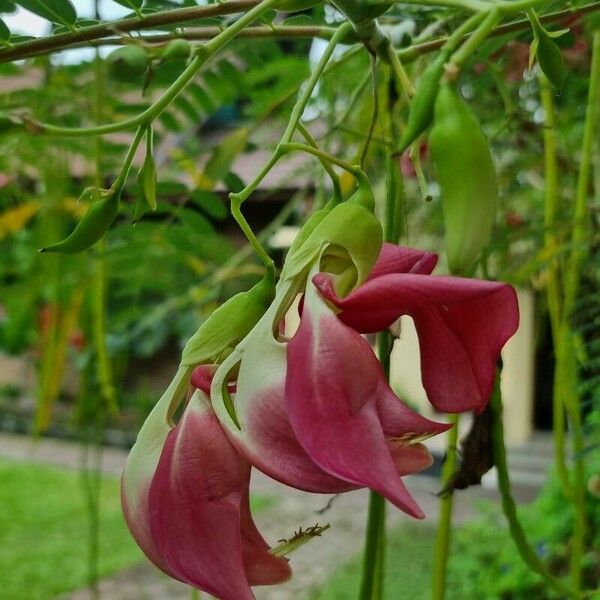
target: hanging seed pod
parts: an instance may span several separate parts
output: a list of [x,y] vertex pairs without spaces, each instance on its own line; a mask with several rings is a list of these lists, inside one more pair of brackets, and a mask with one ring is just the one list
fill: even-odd
[[61,241],[40,249],[41,252],[77,253],[89,248],[99,241],[107,231],[117,216],[119,205],[119,194],[111,190],[92,187],[84,190],[79,201],[90,202],[89,208],[70,235]]
[[483,249],[489,242],[493,225],[498,197],[498,191],[496,175],[488,144],[481,130],[478,120],[450,83],[443,83],[440,88],[435,105],[434,124],[429,139],[429,146],[438,182],[440,186],[444,218],[447,255],[450,271],[456,274],[469,274]]
[[127,45],[113,51],[106,59],[109,74],[112,79],[124,83],[135,83],[141,81],[146,73],[150,63],[150,57],[144,48],[136,45]]
[[168,43],[165,47],[161,55],[161,61],[178,60],[188,60],[192,51],[192,45],[186,39],[175,39]]

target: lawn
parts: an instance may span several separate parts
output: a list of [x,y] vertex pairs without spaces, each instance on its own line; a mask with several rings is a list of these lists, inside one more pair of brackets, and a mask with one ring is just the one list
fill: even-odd
[[[41,465],[0,460],[0,584],[0,599],[45,600],[60,594],[86,585],[88,574],[89,523],[87,505],[80,473]],[[141,561],[144,556],[129,535],[121,513],[119,494],[119,482],[117,478],[102,478],[100,492],[98,573],[103,576]]]
[[[88,580],[89,534],[88,510],[81,475],[77,472],[36,464],[0,460],[0,600],[49,600],[57,595],[85,586]],[[103,577],[144,560],[143,555],[128,533],[121,513],[118,477],[104,477],[101,481],[99,520],[98,574]],[[271,503],[269,498],[252,498],[253,510],[259,510]]]
[[[430,585],[435,531],[432,527],[421,524],[407,524],[391,532],[388,538],[386,561],[386,575],[385,596],[386,600],[423,600],[430,598]],[[355,600],[360,583],[360,575],[362,563],[362,556],[358,555],[353,559],[335,571],[326,585],[312,591],[309,595],[310,600]]]

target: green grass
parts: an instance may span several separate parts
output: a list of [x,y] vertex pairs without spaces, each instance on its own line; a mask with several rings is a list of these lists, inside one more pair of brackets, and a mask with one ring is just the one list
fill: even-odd
[[[87,507],[80,473],[34,464],[0,460],[0,566],[0,600],[45,600],[86,585],[88,574],[89,523]],[[99,553],[98,572],[101,577],[141,561],[144,557],[129,535],[121,513],[119,494],[119,482],[117,478],[103,478],[100,492],[99,533]]]
[[[424,600],[430,598],[430,586],[435,530],[428,525],[408,523],[390,533],[387,544],[385,594],[386,600]],[[360,582],[360,576],[362,565],[362,556],[359,555],[334,572],[326,584],[312,591],[309,595],[310,600],[356,600]]]
[[[88,511],[80,473],[36,464],[0,460],[0,600],[49,600],[57,595],[84,587],[88,579],[89,533]],[[99,551],[98,572],[101,578],[146,559],[128,533],[121,513],[118,478],[104,477],[101,484],[99,522]],[[272,503],[270,498],[253,498],[253,510],[260,510]]]

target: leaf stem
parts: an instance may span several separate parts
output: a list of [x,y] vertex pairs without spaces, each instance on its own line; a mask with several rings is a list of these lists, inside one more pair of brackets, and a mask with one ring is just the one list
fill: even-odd
[[283,147],[290,142],[319,79],[322,75],[338,43],[351,31],[350,23],[343,23],[338,29],[329,42],[323,54],[306,83],[304,88],[291,112],[287,126],[273,154],[257,175],[244,189],[237,193],[233,193],[229,196],[232,201],[239,201],[240,205],[255,191],[264,178],[283,155]]
[[143,138],[146,132],[146,128],[144,125],[140,125],[123,161],[123,164],[120,171],[111,188],[116,194],[120,194],[124,186],[137,149]]
[[[544,124],[543,131],[545,172],[544,233],[545,245],[550,253],[549,264],[546,270],[546,293],[552,333],[555,349],[559,349],[561,342],[562,301],[560,289],[560,274],[557,256],[558,246],[556,237],[558,196],[558,171],[555,126],[554,93],[547,78],[541,73],[540,80],[542,105],[544,112]],[[553,437],[555,465],[565,496],[570,498],[570,483],[565,450],[565,410],[561,385],[561,365],[557,359],[555,366],[553,393]]]
[[454,53],[450,60],[451,64],[459,69],[464,63],[479,47],[488,37],[496,25],[500,17],[500,13],[496,8],[492,8],[478,27],[462,46]]
[[559,579],[550,573],[528,541],[526,534],[519,520],[516,505],[512,493],[508,470],[504,440],[503,409],[500,387],[500,377],[498,376],[490,402],[490,406],[493,413],[492,434],[494,461],[496,466],[498,478],[498,485],[501,496],[503,511],[508,523],[510,534],[522,559],[528,567],[542,577],[549,586],[556,591],[560,596],[574,599],[581,598],[580,594],[569,588]]
[[[331,179],[334,196],[338,201],[342,201],[342,193],[339,178],[328,160],[320,160],[321,164]],[[318,148],[317,142],[306,127],[299,121],[297,125],[297,130],[305,139],[308,145],[314,148]]]
[[359,600],[381,600],[383,596],[383,590],[385,530],[385,499],[375,492],[369,491],[369,502],[367,528],[365,540],[361,585],[359,595]]
[[[439,515],[436,532],[432,586],[432,600],[443,600],[445,596],[447,563],[450,549],[450,543],[452,524],[453,492],[451,490],[439,500]],[[457,467],[457,451],[459,414],[449,415],[449,421],[453,426],[448,432],[446,451],[442,474],[443,489],[447,488],[451,478]]]

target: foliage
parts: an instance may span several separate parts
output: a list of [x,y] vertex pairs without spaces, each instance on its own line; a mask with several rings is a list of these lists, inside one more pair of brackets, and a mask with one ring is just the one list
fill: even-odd
[[[60,594],[83,587],[88,582],[91,538],[89,533],[90,517],[82,473],[33,463],[23,463],[0,460],[0,478],[2,482],[0,489],[0,560],[3,566],[0,572],[0,597],[5,598],[19,598],[23,600],[49,600]],[[97,515],[98,547],[97,573],[101,578],[144,560],[143,555],[128,533],[121,511],[118,478],[105,476],[100,479],[99,511]],[[273,504],[272,498],[256,496],[252,498],[253,511],[261,511]]]
[[[85,585],[88,577],[88,542],[89,515],[80,474],[51,467],[1,460],[0,465],[2,484],[0,491],[0,528],[1,534],[0,557],[3,567],[0,574],[1,597],[28,600],[44,600]],[[121,512],[118,489],[120,484],[116,478],[104,478],[101,484],[99,522],[99,552],[98,573],[104,576],[142,560],[142,554],[129,536]]]
[[[456,600],[475,597],[485,600],[522,600],[526,599],[544,600],[557,597],[543,585],[540,578],[530,571],[520,558],[509,535],[502,515],[495,504],[481,503],[481,517],[464,525],[457,530],[454,537],[453,550],[449,565],[448,586],[448,597]],[[561,484],[556,476],[551,476],[538,497],[520,510],[520,518],[538,554],[544,558],[556,575],[568,573],[569,540],[573,530],[573,509],[565,500]],[[593,589],[597,587],[600,562],[600,513],[597,498],[588,494],[587,509],[590,537],[584,559],[584,571],[587,587]]]

